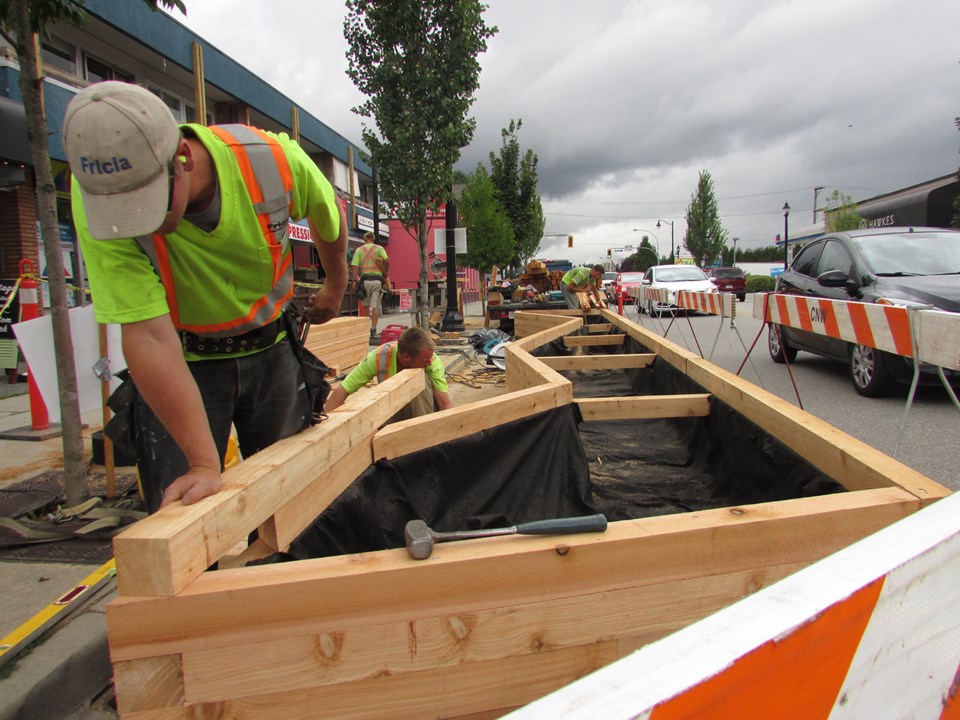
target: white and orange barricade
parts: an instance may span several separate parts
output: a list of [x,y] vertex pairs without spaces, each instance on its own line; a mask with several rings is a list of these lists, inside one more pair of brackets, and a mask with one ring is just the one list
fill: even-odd
[[[936,366],[941,381],[955,405],[960,411],[960,402],[943,373],[942,369],[960,370],[960,314],[919,307],[911,307],[807,297],[798,295],[773,293],[755,295],[753,314],[756,319],[838,339],[906,357]],[[919,366],[915,370],[894,454],[898,451],[904,434],[907,418],[919,380]]]
[[923,718],[933,720],[960,720],[960,524],[960,496],[955,493],[749,597],[640,650],[507,716],[512,720],[551,718],[570,720],[610,720],[751,719],[788,718],[822,720]]

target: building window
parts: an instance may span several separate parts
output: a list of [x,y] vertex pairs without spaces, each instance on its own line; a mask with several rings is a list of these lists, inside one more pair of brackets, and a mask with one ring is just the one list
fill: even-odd
[[76,48],[71,44],[52,36],[41,43],[41,56],[43,64],[48,67],[56,68],[72,75],[77,75]]
[[134,82],[134,76],[93,57],[88,55],[84,55],[85,71],[85,79],[92,83],[109,80],[121,81],[130,83]]

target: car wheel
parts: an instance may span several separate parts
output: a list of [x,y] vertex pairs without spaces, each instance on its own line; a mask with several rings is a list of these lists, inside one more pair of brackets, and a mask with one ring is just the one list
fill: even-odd
[[872,398],[886,396],[892,388],[894,381],[892,376],[886,365],[886,359],[881,351],[870,347],[857,344],[850,347],[849,366],[851,380],[857,393],[863,396]]
[[778,363],[793,362],[797,355],[797,349],[792,347],[783,340],[781,327],[772,323],[768,325],[768,347],[769,353],[774,362]]

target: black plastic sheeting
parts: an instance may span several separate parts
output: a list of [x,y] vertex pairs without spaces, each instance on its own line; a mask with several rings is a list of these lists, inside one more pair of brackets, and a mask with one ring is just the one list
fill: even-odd
[[[436,531],[500,527],[538,519],[603,513],[612,521],[778,500],[843,491],[843,487],[821,473],[745,417],[713,397],[709,417],[583,422],[575,404],[491,428],[464,438],[369,467],[292,545],[288,554],[274,555],[262,563],[402,547],[404,524],[419,517]],[[703,389],[659,357],[647,369],[564,372],[574,384],[574,398],[703,393]],[[571,352],[559,341],[538,349],[536,355],[563,355]],[[647,352],[629,336],[620,352]]]
[[269,560],[305,558],[404,547],[403,529],[408,520],[422,518],[433,530],[442,531],[510,526],[517,523],[547,518],[590,515],[596,512],[591,502],[588,464],[577,435],[578,412],[575,406],[567,406],[485,430],[466,438],[442,444],[389,461],[381,461],[370,467],[291,545],[288,558],[274,556]]

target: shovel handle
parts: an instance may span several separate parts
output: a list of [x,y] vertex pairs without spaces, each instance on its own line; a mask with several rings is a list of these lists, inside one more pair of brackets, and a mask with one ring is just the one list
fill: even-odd
[[536,535],[603,532],[607,529],[607,519],[602,513],[589,516],[541,520],[522,523],[516,526],[516,532],[520,534],[532,534]]

